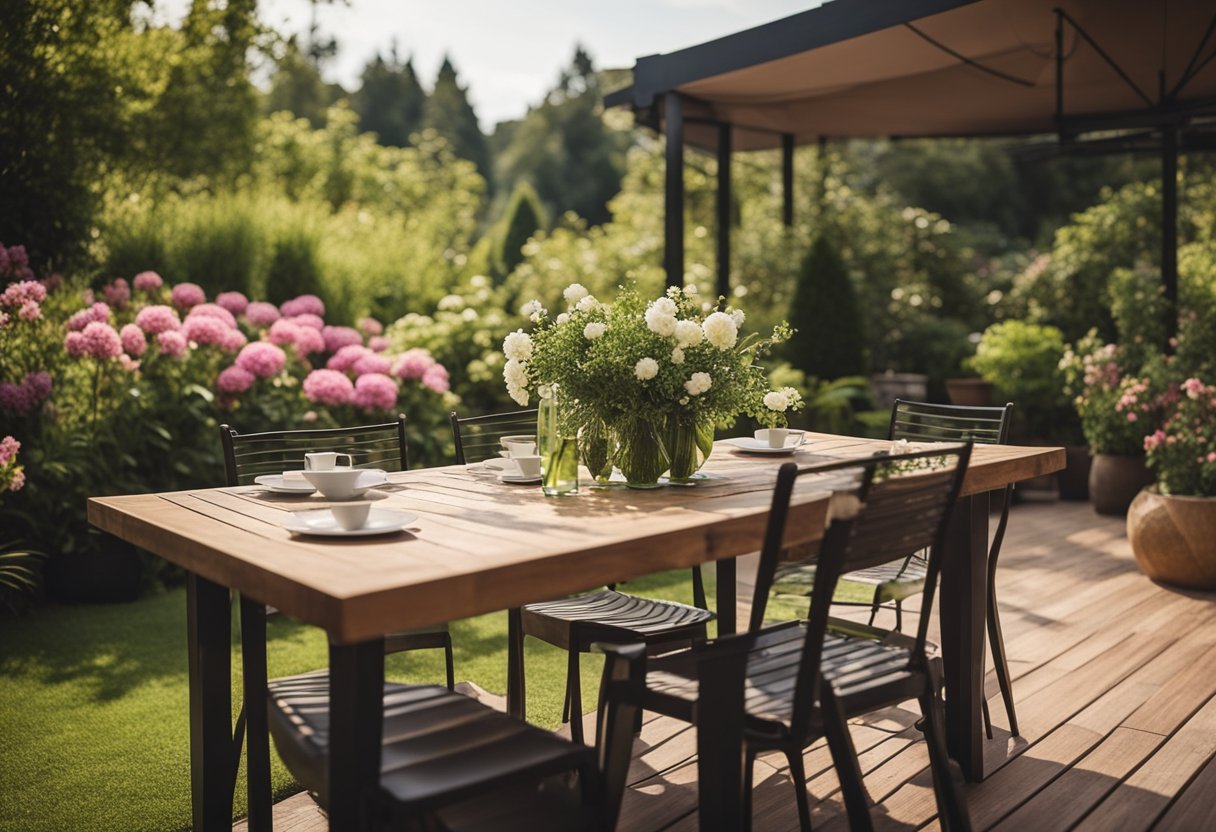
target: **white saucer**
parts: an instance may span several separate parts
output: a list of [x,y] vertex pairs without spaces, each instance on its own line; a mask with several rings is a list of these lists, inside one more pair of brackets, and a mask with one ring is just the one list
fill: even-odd
[[785,455],[792,454],[799,448],[799,444],[789,444],[783,447],[777,448],[770,447],[766,441],[762,441],[749,437],[740,437],[724,440],[728,444],[733,445],[737,450],[748,453],[775,455]]
[[418,517],[414,514],[400,510],[377,508],[372,507],[365,525],[357,529],[349,530],[340,527],[329,509],[323,509],[293,513],[283,522],[283,527],[292,533],[325,536],[348,537],[377,535],[399,531]]
[[302,495],[308,495],[315,492],[316,488],[305,480],[284,480],[283,476],[278,474],[256,476],[254,482],[275,493]]
[[497,476],[498,481],[509,484],[535,484],[541,482],[541,476],[529,476],[521,474],[514,474],[502,473]]

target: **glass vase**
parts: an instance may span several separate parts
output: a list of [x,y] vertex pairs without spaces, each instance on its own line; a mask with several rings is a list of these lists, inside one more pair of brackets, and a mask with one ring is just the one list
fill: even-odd
[[715,431],[713,423],[706,420],[699,420],[691,414],[676,414],[668,418],[665,442],[670,458],[669,478],[672,483],[681,484],[689,484],[701,478],[696,474],[711,454]]
[[594,418],[583,425],[578,432],[578,445],[582,461],[598,485],[606,485],[609,481],[614,468],[613,455],[613,442],[611,432],[603,419]]
[[615,463],[625,477],[627,486],[634,488],[656,488],[660,486],[659,478],[669,468],[670,458],[663,439],[662,422],[657,425],[650,419],[637,417],[624,419],[615,426],[616,441]]
[[560,392],[555,386],[541,396],[538,406],[537,441],[541,464],[542,490],[546,496],[559,496],[578,493],[578,465],[577,442],[575,432],[565,421],[561,412]]

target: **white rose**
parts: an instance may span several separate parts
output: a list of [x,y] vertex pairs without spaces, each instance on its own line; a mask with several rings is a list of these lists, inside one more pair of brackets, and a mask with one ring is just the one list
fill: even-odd
[[723,350],[733,348],[737,341],[737,326],[730,314],[719,311],[709,315],[702,324],[702,330],[707,341],[716,348]]
[[531,316],[544,311],[543,308],[539,300],[535,299],[526,303],[521,307],[520,314],[526,316]]
[[658,309],[661,314],[673,317],[677,315],[678,311],[678,307],[672,299],[667,297],[662,297],[650,303],[650,308],[654,309]]
[[588,290],[580,284],[574,283],[567,287],[563,292],[563,296],[567,303],[572,306],[578,304],[581,300],[589,295]]
[[644,381],[654,378],[657,374],[659,369],[658,364],[653,358],[646,357],[641,359],[636,363],[634,372],[637,379]]
[[693,396],[697,396],[709,390],[712,384],[711,376],[707,373],[703,372],[698,372],[692,374],[688,381],[685,382],[685,388],[688,393]]
[[526,406],[529,402],[529,397],[526,389],[508,384],[508,393],[515,402],[521,406]]
[[564,324],[569,321],[570,317],[568,313],[563,312],[558,315],[556,319],[556,324],[560,325]]
[[601,322],[591,322],[586,325],[583,330],[584,337],[589,340],[596,340],[603,336],[607,326]]
[[657,305],[653,305],[645,311],[645,320],[649,330],[663,337],[669,337],[675,333],[677,322],[674,316],[661,311]]
[[746,317],[744,312],[739,309],[732,309],[728,312],[737,328],[741,327],[745,321]]
[[688,347],[695,346],[701,342],[702,338],[702,333],[701,328],[695,321],[681,320],[676,323],[674,331],[674,335],[680,347]]
[[586,312],[590,312],[600,307],[599,301],[593,296],[589,294],[578,301],[576,307],[579,311]]
[[526,333],[518,330],[507,335],[503,344],[503,351],[508,359],[513,359],[519,362],[527,362],[533,355],[533,343],[531,337]]
[[675,364],[680,364],[684,363],[685,357],[683,349],[677,347],[673,349],[671,356],[671,361]]
[[766,394],[763,399],[763,404],[768,410],[776,412],[785,412],[789,405],[789,400],[785,392],[773,391]]

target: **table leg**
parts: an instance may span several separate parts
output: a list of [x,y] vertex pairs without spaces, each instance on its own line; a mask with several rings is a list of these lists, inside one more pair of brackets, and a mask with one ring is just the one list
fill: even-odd
[[986,582],[988,538],[989,494],[983,493],[961,498],[957,503],[947,530],[941,568],[940,619],[945,682],[945,715],[947,743],[950,754],[960,765],[967,780],[977,782],[983,779],[983,760],[981,708],[984,693]]
[[383,638],[347,645],[330,644],[330,655],[329,818],[330,829],[338,830],[371,829],[375,818],[373,800],[379,785],[383,723],[384,645]]
[[508,663],[507,708],[508,714],[521,720],[526,719],[526,695],[524,671],[524,638],[522,629],[521,612],[519,608],[508,609]]
[[737,564],[735,558],[726,558],[715,562],[717,617],[717,631],[719,636],[732,635],[737,632]]
[[231,716],[231,611],[229,589],[190,572],[187,577],[187,604],[191,789],[193,828],[197,832],[230,832],[232,825],[232,787],[235,776]]
[[272,828],[272,800],[267,710],[266,605],[242,595],[240,602],[242,655],[243,695],[245,704],[248,816],[248,832],[269,832]]
[[[744,760],[743,729],[744,689],[742,677],[746,654],[705,659],[697,663],[701,692],[696,710],[696,726],[699,829],[703,832],[731,832],[748,828],[744,815]],[[722,579],[719,573],[719,587]]]

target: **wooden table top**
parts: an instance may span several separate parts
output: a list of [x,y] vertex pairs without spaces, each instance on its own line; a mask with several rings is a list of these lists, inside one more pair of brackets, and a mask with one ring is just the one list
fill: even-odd
[[[328,506],[322,499],[275,495],[255,486],[89,499],[89,520],[94,525],[196,573],[327,630],[333,640],[343,643],[512,607],[669,569],[684,567],[756,551],[763,535],[777,469],[792,457],[742,455],[719,443],[703,470],[711,477],[693,486],[642,491],[623,488],[591,489],[584,482],[578,495],[547,499],[537,486],[506,485],[455,466],[389,474],[390,485],[369,493],[382,507],[404,509],[418,516],[403,532],[362,538],[295,537],[281,526],[287,512]],[[962,493],[979,493],[1063,468],[1062,448],[976,445]],[[796,500],[807,508],[791,514],[786,540],[792,545],[821,538],[830,494],[812,478],[802,478]],[[808,433],[809,443],[791,458],[801,465],[865,456],[889,447],[890,442]]]

